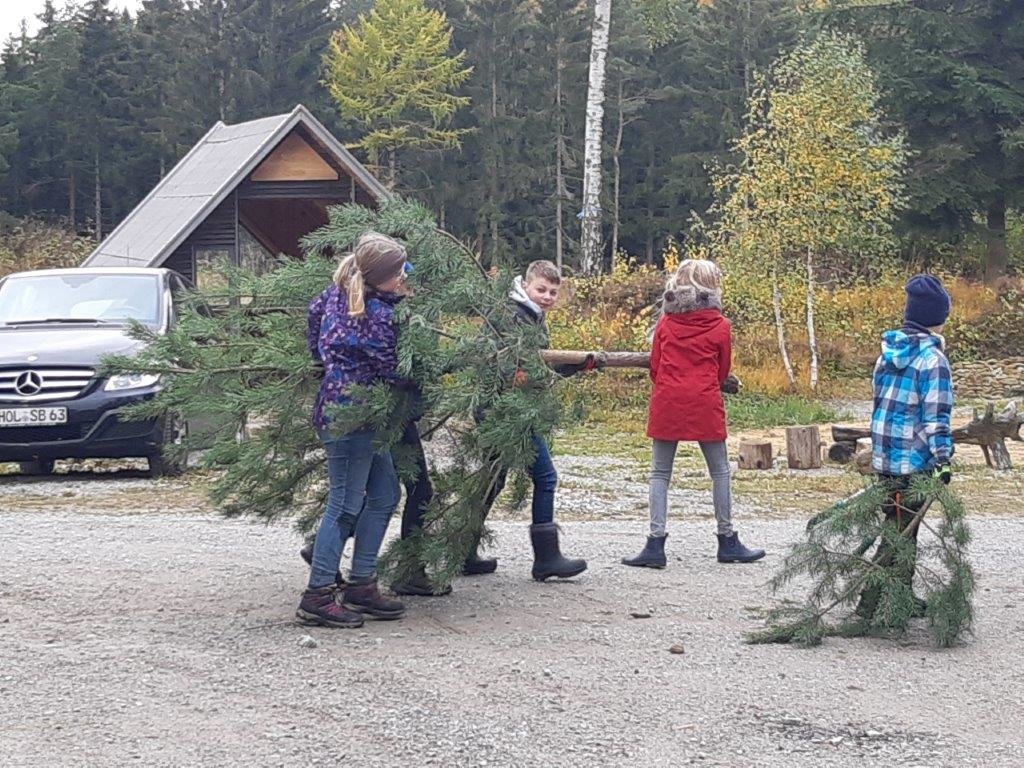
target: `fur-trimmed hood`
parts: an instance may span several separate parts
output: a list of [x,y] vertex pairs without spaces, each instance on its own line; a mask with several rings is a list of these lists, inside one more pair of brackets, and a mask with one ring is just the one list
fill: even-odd
[[665,290],[662,301],[662,313],[666,315],[673,314],[679,314],[708,309],[715,309],[722,312],[721,294],[716,291],[710,291],[690,286],[675,286],[670,284]]

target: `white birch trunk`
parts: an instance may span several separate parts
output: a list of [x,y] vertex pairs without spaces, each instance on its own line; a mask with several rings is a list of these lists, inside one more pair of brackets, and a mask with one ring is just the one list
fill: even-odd
[[819,375],[819,358],[815,324],[815,281],[812,251],[809,247],[806,252],[807,290],[807,316],[806,320],[810,351],[810,371],[809,384],[812,391],[816,391]]
[[623,80],[619,79],[617,89],[617,129],[613,157],[614,170],[613,183],[613,221],[611,245],[611,265],[614,272],[618,255],[618,239],[620,223],[620,194],[621,172],[620,156],[624,129],[624,114],[622,101],[623,95]]
[[590,58],[585,135],[581,247],[581,269],[584,274],[594,274],[599,270],[602,252],[601,243],[601,221],[600,198],[602,186],[602,140],[605,76],[609,37],[611,0],[595,0],[594,19],[592,30],[592,45]]
[[565,151],[564,132],[564,119],[562,109],[562,90],[563,48],[561,27],[559,24],[556,41],[556,90],[555,97],[556,119],[556,187],[555,191],[556,207],[556,265],[562,270],[564,260],[563,249],[563,211],[565,196],[563,172],[563,156]]
[[773,268],[772,273],[773,292],[772,301],[777,333],[777,340],[780,353],[790,384],[796,384],[796,379],[792,364],[790,359],[786,342],[784,321],[782,313],[782,297],[777,272]]

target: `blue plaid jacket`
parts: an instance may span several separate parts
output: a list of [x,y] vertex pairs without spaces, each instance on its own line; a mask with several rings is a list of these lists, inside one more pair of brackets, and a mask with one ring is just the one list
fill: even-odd
[[873,469],[879,473],[889,475],[907,475],[927,471],[950,461],[954,451],[950,422],[954,398],[950,365],[942,349],[941,338],[913,326],[900,330],[887,331],[883,336],[882,351],[874,371],[874,408],[872,424]]

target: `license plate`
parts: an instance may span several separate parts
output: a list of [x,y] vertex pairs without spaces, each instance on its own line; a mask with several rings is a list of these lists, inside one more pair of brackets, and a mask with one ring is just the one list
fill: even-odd
[[0,428],[11,427],[21,427],[55,425],[67,424],[67,407],[37,407],[35,408],[16,408],[0,409]]

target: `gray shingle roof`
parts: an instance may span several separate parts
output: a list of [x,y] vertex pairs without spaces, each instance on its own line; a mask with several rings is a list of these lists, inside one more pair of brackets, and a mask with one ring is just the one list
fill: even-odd
[[329,150],[349,173],[377,199],[383,199],[389,193],[326,129],[305,107],[299,105],[290,113],[228,126],[219,122],[203,137],[99,245],[82,264],[88,267],[130,266],[135,267],[159,266],[267,155],[292,129],[301,124]]

